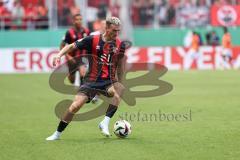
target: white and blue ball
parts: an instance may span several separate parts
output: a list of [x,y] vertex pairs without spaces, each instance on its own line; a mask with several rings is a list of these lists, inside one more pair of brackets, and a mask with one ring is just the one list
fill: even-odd
[[120,121],[116,121],[114,125],[114,133],[117,137],[121,138],[125,138],[129,135],[131,134],[131,126],[129,122],[125,120],[118,120]]

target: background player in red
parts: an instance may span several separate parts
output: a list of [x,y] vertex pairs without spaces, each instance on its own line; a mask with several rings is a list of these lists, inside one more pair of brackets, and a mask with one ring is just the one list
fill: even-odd
[[[83,59],[79,57],[79,56],[83,54],[84,51],[77,50],[69,52],[65,55],[66,57],[68,67],[69,71],[69,75],[68,78],[71,83],[74,84],[76,77],[75,78],[76,71],[78,71],[81,78],[81,82],[83,81],[82,79],[84,76],[87,70],[86,65],[83,61]],[[61,42],[60,48],[61,50],[64,46],[72,43],[89,35],[89,33],[90,33],[88,29],[82,26],[82,16],[79,14],[77,14],[73,16],[73,26],[67,30],[67,31]],[[76,70],[76,68],[80,68],[78,69]]]
[[56,131],[49,137],[45,140],[58,140],[62,132],[72,120],[74,115],[84,104],[88,102],[98,93],[100,93],[108,97],[112,97],[111,103],[110,103],[103,121],[100,122],[99,127],[103,135],[109,137],[110,135],[108,127],[109,126],[110,118],[112,118],[116,111],[120,102],[124,87],[121,83],[124,72],[124,68],[125,60],[124,56],[125,48],[124,44],[117,37],[120,30],[120,20],[115,17],[111,17],[106,20],[106,30],[104,34],[89,36],[64,47],[53,60],[53,65],[55,66],[59,63],[62,56],[76,49],[83,50],[83,49],[87,50],[87,54],[92,56],[88,56],[89,62],[89,69],[84,79],[84,84],[80,86],[80,89],[73,102],[69,107],[60,121]]

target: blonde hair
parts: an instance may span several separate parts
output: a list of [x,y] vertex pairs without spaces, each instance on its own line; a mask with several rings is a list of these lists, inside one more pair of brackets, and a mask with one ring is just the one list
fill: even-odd
[[119,26],[121,25],[121,22],[119,18],[115,17],[108,17],[106,20],[106,25],[109,27],[111,24]]

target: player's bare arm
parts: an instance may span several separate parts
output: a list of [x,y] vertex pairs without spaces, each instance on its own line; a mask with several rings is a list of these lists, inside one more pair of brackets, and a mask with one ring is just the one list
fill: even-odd
[[59,53],[53,58],[53,66],[57,66],[55,65],[59,64],[60,60],[62,56],[67,54],[68,53],[72,51],[76,48],[74,43],[67,45],[61,49]]
[[[75,63],[76,62],[73,57],[74,56],[69,55],[71,54],[66,54],[66,57],[69,62]],[[60,45],[60,50],[64,48],[67,44],[67,42],[66,44],[63,40]]]

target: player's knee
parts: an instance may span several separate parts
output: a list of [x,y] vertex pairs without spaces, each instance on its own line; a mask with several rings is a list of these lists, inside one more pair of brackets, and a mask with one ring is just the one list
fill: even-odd
[[120,103],[121,99],[120,95],[116,93],[115,93],[113,97],[116,102],[119,103]]
[[107,91],[109,96],[112,97],[114,96],[115,92],[113,88],[111,88]]
[[69,112],[74,113],[76,113],[80,108],[77,104],[73,102],[71,106],[69,108]]
[[69,109],[69,112],[74,113],[78,112],[81,107],[81,105],[79,103],[75,102],[73,102]]
[[75,99],[71,106],[70,105],[69,111],[73,113],[79,112],[77,111],[81,108],[82,104],[81,100]]

